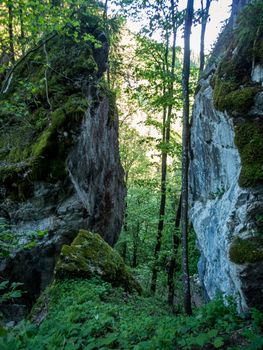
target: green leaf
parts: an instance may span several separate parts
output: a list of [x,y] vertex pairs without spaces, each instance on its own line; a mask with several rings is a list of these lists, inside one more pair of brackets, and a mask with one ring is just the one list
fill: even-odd
[[7,280],[0,283],[0,290],[6,289],[8,285],[9,281]]
[[210,338],[216,337],[218,333],[218,330],[214,329],[213,329],[211,330],[207,333],[207,336]]
[[213,342],[213,344],[215,348],[219,348],[223,346],[224,344],[224,339],[221,337],[216,337]]
[[202,346],[207,343],[210,339],[207,334],[208,333],[200,333],[198,336],[192,339],[192,344],[196,344]]
[[34,240],[24,245],[25,250],[26,249],[30,249],[35,247],[36,245],[36,241]]
[[17,298],[21,297],[21,291],[11,291],[9,294],[10,298]]

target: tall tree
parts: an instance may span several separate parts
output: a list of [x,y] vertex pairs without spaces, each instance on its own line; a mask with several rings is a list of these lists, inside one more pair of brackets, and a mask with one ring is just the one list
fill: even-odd
[[13,11],[13,4],[11,0],[7,1],[8,15],[8,24],[9,42],[9,48],[11,61],[14,65],[15,59],[14,40],[14,36],[13,19],[14,18]]
[[188,0],[187,5],[185,18],[184,39],[184,48],[183,71],[182,79],[183,91],[183,122],[182,145],[182,196],[181,219],[182,241],[182,267],[183,275],[184,297],[184,307],[185,311],[188,315],[192,315],[190,286],[188,256],[188,178],[189,156],[189,141],[190,137],[189,116],[189,88],[190,66],[190,40],[193,17],[193,8],[194,0]]
[[[167,166],[167,158],[168,154],[167,150],[170,140],[170,131],[174,100],[173,102],[174,94],[174,89],[176,53],[176,42],[177,30],[179,26],[178,19],[175,13],[177,4],[174,0],[170,0],[170,8],[172,27],[171,34],[170,36],[168,32],[166,35],[166,50],[164,58],[164,71],[170,78],[167,88],[168,102],[163,108],[163,142],[165,147],[162,148],[161,159],[161,193],[159,215],[159,219],[157,232],[156,243],[154,253],[154,262],[152,271],[151,290],[154,293],[156,289],[157,277],[157,264],[158,258],[161,248],[161,244],[162,234],[164,226],[164,220],[166,205],[166,188]],[[171,61],[169,64],[168,57],[168,53],[170,48],[171,52]],[[171,49],[169,46],[169,41],[171,35],[172,42]],[[164,95],[167,93],[164,91]]]
[[200,61],[199,74],[203,73],[205,61],[205,56],[204,52],[205,48],[205,38],[206,28],[209,16],[210,5],[211,5],[212,0],[206,0],[206,3],[204,7],[204,0],[201,0],[201,28],[200,47]]

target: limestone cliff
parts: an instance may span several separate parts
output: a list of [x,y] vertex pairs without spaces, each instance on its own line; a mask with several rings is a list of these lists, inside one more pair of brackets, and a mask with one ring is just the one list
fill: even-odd
[[[80,229],[87,229],[100,234],[111,246],[116,242],[121,228],[125,190],[118,146],[118,117],[116,111],[114,96],[103,79],[103,74],[106,69],[108,48],[105,36],[101,31],[88,27],[89,35],[93,35],[95,43],[83,40],[82,36],[60,35],[53,34],[46,43],[42,42],[19,63],[8,81],[4,83],[3,92],[0,97],[0,201],[0,216],[5,230],[14,237],[19,235],[20,243],[27,247],[7,259],[0,258],[0,274],[8,279],[24,282],[29,297],[34,298],[51,280],[56,260],[63,244],[70,244]],[[33,242],[29,235],[38,234]]]
[[191,129],[190,191],[191,195],[190,217],[196,232],[201,255],[199,263],[199,273],[209,299],[213,298],[218,290],[227,295],[235,295],[240,310],[246,310],[251,306],[262,307],[263,269],[263,240],[262,236],[263,208],[263,44],[263,10],[262,1],[254,1],[245,7],[237,17],[237,11],[249,1],[234,1],[233,13],[230,22],[223,32],[200,82],[196,96]]

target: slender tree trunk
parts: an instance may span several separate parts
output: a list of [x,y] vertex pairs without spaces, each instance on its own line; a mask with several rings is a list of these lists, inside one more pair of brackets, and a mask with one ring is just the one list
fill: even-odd
[[183,73],[182,81],[183,85],[183,126],[182,149],[182,206],[181,219],[182,241],[182,265],[183,275],[184,297],[184,307],[185,311],[188,315],[192,315],[190,286],[188,256],[188,180],[189,152],[189,137],[190,133],[189,128],[189,87],[190,65],[190,39],[193,14],[193,6],[194,0],[188,0],[185,20],[184,41],[184,50]]
[[209,13],[210,5],[212,0],[206,0],[206,5],[204,9],[203,0],[201,0],[202,17],[201,22],[201,28],[200,47],[200,59],[199,76],[200,78],[200,75],[203,71],[204,70],[205,58],[204,50],[205,46],[205,35],[207,22],[209,17]]
[[[159,218],[157,232],[156,242],[154,254],[154,261],[152,271],[151,287],[150,287],[152,292],[155,293],[156,289],[157,277],[158,268],[157,270],[157,263],[161,247],[161,243],[162,235],[164,224],[164,220],[166,201],[166,186],[167,164],[167,154],[166,150],[162,150],[161,159],[161,194],[159,212]],[[167,141],[166,140],[166,126],[167,112],[166,107],[164,107],[163,114],[163,142]]]
[[136,227],[134,234],[133,235],[133,250],[132,263],[132,267],[135,268],[137,267],[137,255],[138,249],[139,237],[140,225],[138,221]]
[[[110,45],[110,37],[109,33],[108,18],[108,4],[109,0],[105,0],[104,8],[103,19],[104,17],[105,27],[105,31],[108,43],[109,47]],[[109,61],[108,63],[107,70],[106,75],[107,73],[107,81],[109,85],[110,83],[110,70]]]
[[[123,228],[125,236],[129,235],[128,234],[128,213],[127,208],[128,210],[127,201],[125,201],[125,205],[124,216]],[[127,243],[126,238],[124,242],[123,241],[122,253],[122,257],[124,261],[125,262],[126,262],[127,254]]]
[[11,61],[14,65],[15,62],[15,58],[14,43],[13,23],[13,6],[12,1],[8,1],[7,3],[8,11],[8,23],[9,41],[9,48]]
[[178,235],[178,231],[180,226],[181,210],[181,196],[180,194],[180,199],[179,201],[175,219],[175,228],[173,234],[173,254],[169,265],[168,274],[168,282],[167,280],[168,288],[168,304],[172,306],[173,306],[174,294],[174,273],[176,269],[176,256],[178,252],[178,248],[180,243],[180,240]]
[[19,5],[19,12],[20,28],[20,35],[21,45],[22,55],[26,54],[25,53],[25,36],[24,25],[23,10],[21,2]]

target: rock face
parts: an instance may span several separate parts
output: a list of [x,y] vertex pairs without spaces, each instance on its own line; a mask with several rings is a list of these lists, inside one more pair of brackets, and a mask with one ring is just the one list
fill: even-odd
[[[196,96],[191,129],[190,195],[191,199],[190,217],[196,233],[201,256],[199,263],[199,273],[209,300],[213,298],[218,290],[227,295],[235,296],[240,310],[245,311],[250,307],[262,308],[263,268],[263,241],[262,237],[263,197],[263,115],[261,71],[259,68],[263,63],[262,39],[263,33],[256,22],[252,25],[248,22],[254,12],[262,22],[263,12],[260,2],[256,2],[244,8],[245,14],[235,21],[235,33],[229,25],[222,35],[219,51],[216,55],[221,58],[210,63],[199,84],[199,90]],[[246,26],[250,33],[247,37],[242,37],[241,30]],[[259,49],[253,52],[252,47]]]
[[[5,223],[4,229],[11,233],[12,241],[18,236],[21,244],[27,248],[7,259],[0,259],[0,275],[9,279],[23,282],[29,296],[33,300],[51,280],[55,264],[63,244],[71,243],[79,229],[88,229],[101,235],[110,245],[114,245],[120,232],[123,214],[125,190],[122,168],[120,162],[118,144],[118,118],[113,94],[108,88],[102,77],[106,67],[108,53],[107,42],[103,33],[89,28],[91,34],[101,43],[101,48],[94,48],[93,44],[82,40],[81,34],[78,43],[68,36],[62,37],[56,35],[45,44],[48,59],[44,53],[43,46],[29,54],[27,58],[19,64],[6,85],[8,89],[0,98],[1,129],[0,144],[0,216]],[[32,236],[36,237],[32,243]]]
[[62,247],[61,253],[55,269],[55,280],[81,278],[87,278],[98,277],[105,281],[110,282],[115,286],[120,286],[129,291],[135,290],[140,293],[142,290],[140,286],[128,270],[119,254],[112,249],[99,235],[81,229],[79,233],[70,246],[66,245]]

